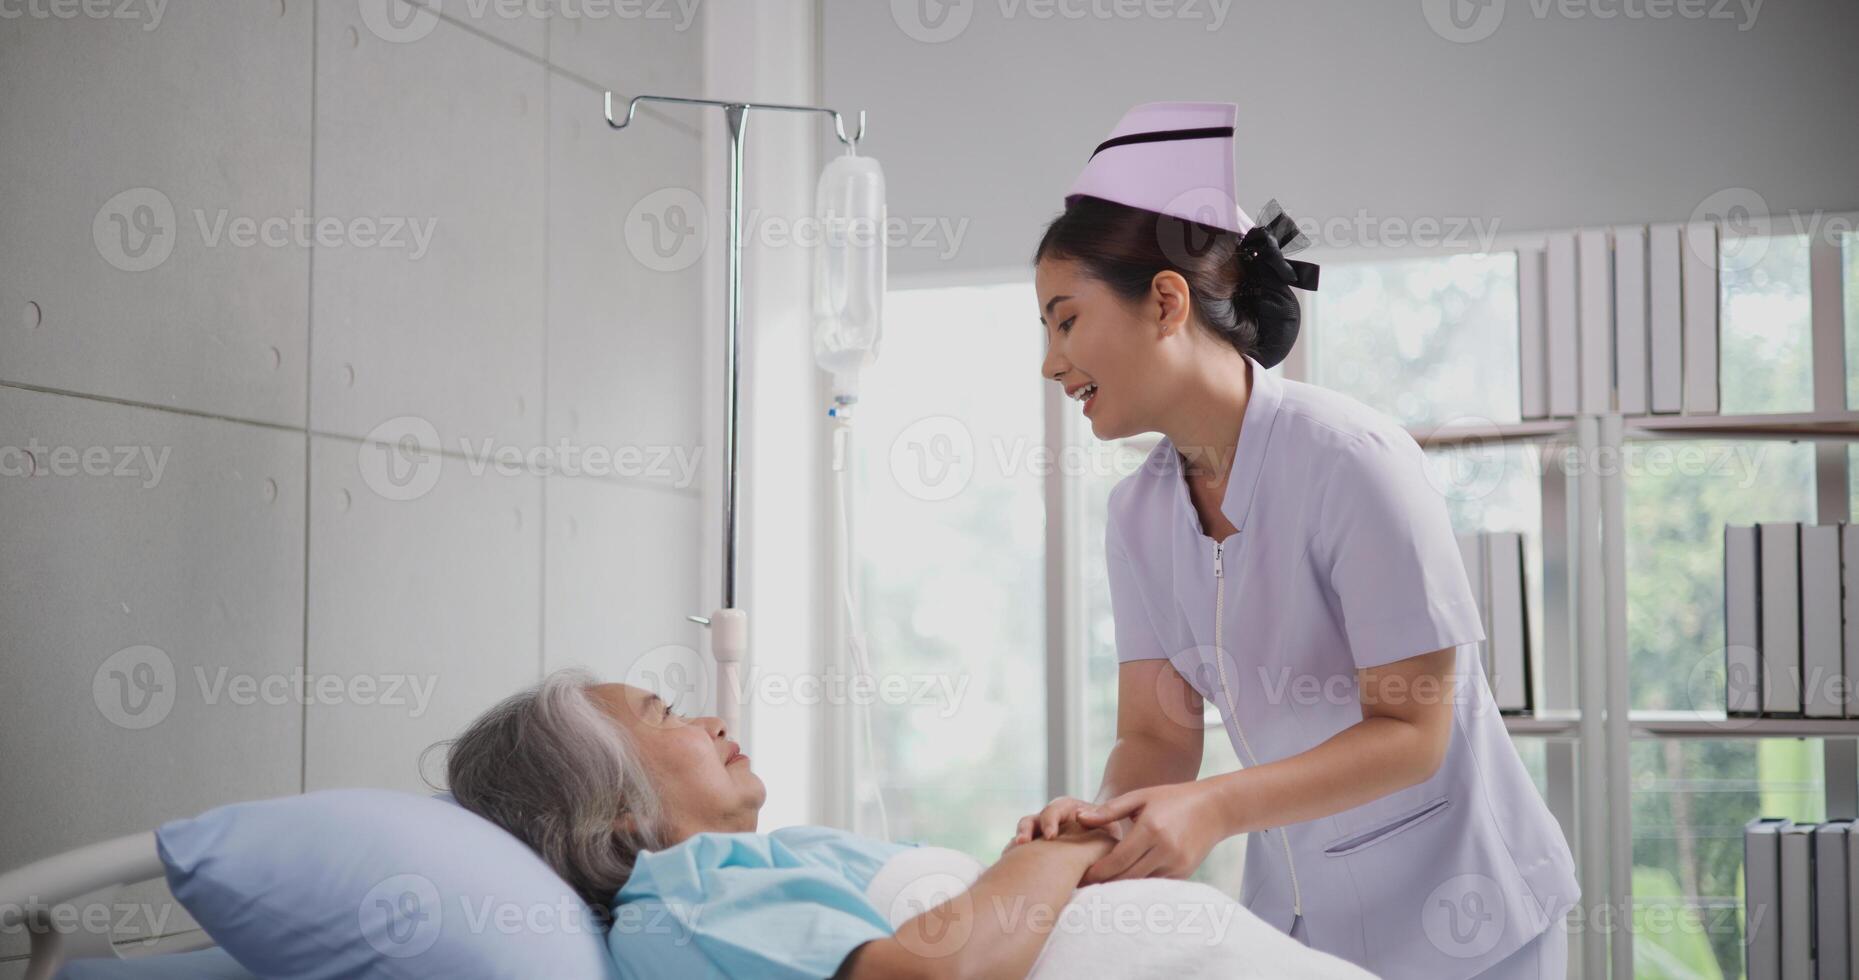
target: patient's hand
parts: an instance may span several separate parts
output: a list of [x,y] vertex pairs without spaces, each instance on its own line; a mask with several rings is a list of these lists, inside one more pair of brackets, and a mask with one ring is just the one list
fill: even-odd
[[1118,842],[1121,837],[1110,828],[1094,828],[1085,826],[1074,816],[1059,822],[1049,834],[1040,828],[1030,840],[1012,840],[1002,850],[1003,856],[1016,848],[1037,841],[1047,841],[1064,844],[1085,845],[1097,855],[1092,858],[1092,864],[1102,860]]
[[[1015,846],[1037,838],[1051,838],[1059,836],[1066,824],[1076,824],[1079,811],[1094,804],[1071,797],[1058,797],[1053,800],[1037,814],[1022,818],[1018,824],[1015,835],[1003,849],[1003,853]],[[1128,821],[1119,821],[1104,828],[1116,839],[1121,839]]]

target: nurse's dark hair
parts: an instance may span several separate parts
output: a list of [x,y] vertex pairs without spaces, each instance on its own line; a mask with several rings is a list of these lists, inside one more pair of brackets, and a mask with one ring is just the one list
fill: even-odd
[[1282,318],[1261,318],[1242,290],[1245,269],[1239,258],[1240,235],[1208,225],[1083,195],[1049,224],[1034,255],[1034,263],[1049,258],[1074,260],[1093,278],[1106,284],[1116,295],[1133,302],[1148,296],[1155,276],[1166,269],[1179,273],[1188,284],[1194,317],[1207,329],[1239,351],[1269,366],[1278,362],[1290,348],[1298,329],[1295,319],[1287,324]]

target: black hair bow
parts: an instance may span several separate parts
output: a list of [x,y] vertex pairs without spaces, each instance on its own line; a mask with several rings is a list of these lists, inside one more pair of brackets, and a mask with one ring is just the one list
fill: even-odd
[[1241,314],[1257,324],[1257,348],[1253,356],[1268,368],[1285,359],[1295,342],[1301,319],[1301,307],[1291,288],[1315,291],[1318,287],[1320,266],[1309,262],[1288,259],[1284,256],[1309,246],[1309,240],[1273,198],[1261,209],[1259,222],[1240,239],[1239,259],[1242,269],[1241,283],[1233,299]]

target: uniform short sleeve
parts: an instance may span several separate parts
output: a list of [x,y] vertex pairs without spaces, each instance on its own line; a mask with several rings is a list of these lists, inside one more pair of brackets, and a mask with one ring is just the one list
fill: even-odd
[[852,952],[867,941],[893,935],[886,921],[856,885],[831,868],[807,865],[783,867],[734,866],[705,868],[688,877],[679,870],[641,880],[638,872],[620,892],[607,942],[622,976],[630,978],[687,977],[827,978],[833,975]]
[[1338,451],[1338,459],[1324,483],[1312,553],[1335,596],[1356,667],[1375,667],[1444,648],[1482,641],[1485,635],[1443,497],[1427,475],[1423,450],[1404,434],[1369,433]]
[[1139,577],[1135,566],[1119,539],[1118,523],[1114,510],[1106,530],[1106,553],[1108,586],[1111,602],[1118,663],[1149,659],[1167,659],[1169,654],[1162,644],[1145,607],[1139,586]]

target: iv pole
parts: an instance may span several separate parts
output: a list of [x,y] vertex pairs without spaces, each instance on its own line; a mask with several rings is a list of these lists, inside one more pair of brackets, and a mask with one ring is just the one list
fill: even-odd
[[721,607],[707,617],[692,615],[687,618],[708,628],[716,668],[718,713],[727,731],[734,732],[739,742],[746,740],[743,725],[744,693],[740,680],[747,654],[747,612],[737,607],[737,558],[739,538],[739,416],[742,256],[742,176],[746,122],[750,110],[820,113],[831,115],[837,140],[854,149],[865,132],[865,111],[859,111],[857,132],[848,138],[840,112],[825,107],[729,101],[654,95],[633,96],[622,119],[615,119],[614,92],[606,91],[604,101],[606,122],[615,131],[628,127],[641,101],[723,108],[729,130],[727,275],[726,280],[726,326],[724,350],[725,402],[723,470],[723,521]]

